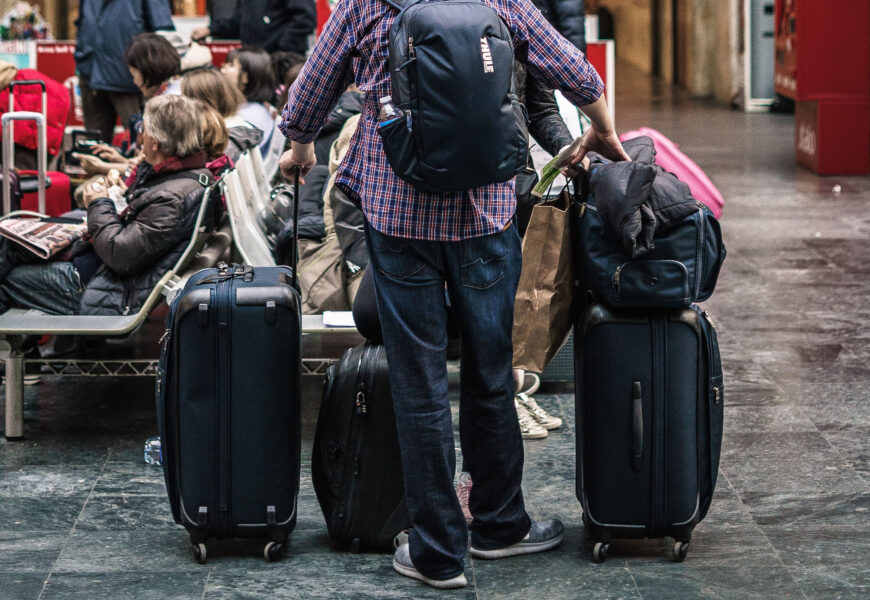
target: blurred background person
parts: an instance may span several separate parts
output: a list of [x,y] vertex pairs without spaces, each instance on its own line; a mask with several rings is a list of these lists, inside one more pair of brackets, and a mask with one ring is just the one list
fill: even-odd
[[559,33],[583,52],[586,53],[585,26],[585,0],[532,0],[536,6]]
[[238,112],[240,106],[245,103],[245,98],[226,76],[216,69],[205,68],[191,71],[182,75],[181,90],[183,95],[198,100],[214,109],[223,119],[228,132],[229,142],[225,152],[233,162],[246,150],[258,146],[263,137],[262,132],[244,119]]
[[77,30],[75,57],[81,91],[85,129],[99,131],[103,141],[111,142],[115,125],[119,116],[123,126],[127,127],[130,117],[141,112],[142,98],[125,63],[125,53],[135,37],[144,32],[153,32],[159,30],[174,30],[168,3],[164,0],[81,0],[79,7],[79,17],[75,23]]
[[219,18],[213,13],[209,27],[194,29],[192,36],[194,40],[200,40],[210,36],[219,39],[240,39],[243,45],[259,47],[269,52],[284,51],[292,51],[305,54],[308,48],[309,36],[313,34],[317,21],[315,0],[247,0],[241,3],[232,16],[225,18]]
[[221,71],[237,88],[245,98],[245,102],[238,109],[238,114],[262,132],[263,137],[260,143],[260,150],[265,156],[273,136],[281,133],[277,131],[276,120],[277,112],[271,104],[275,98],[276,81],[270,57],[265,51],[258,48],[242,47],[229,53]]

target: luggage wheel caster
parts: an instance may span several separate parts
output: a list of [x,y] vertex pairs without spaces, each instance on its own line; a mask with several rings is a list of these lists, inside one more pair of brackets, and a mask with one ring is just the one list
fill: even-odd
[[674,545],[672,554],[674,561],[679,563],[684,561],[687,555],[689,544],[688,540],[687,542],[676,541]]
[[355,554],[359,554],[361,550],[361,542],[359,538],[354,538],[351,543],[350,549],[351,553]]
[[278,560],[280,554],[283,549],[283,544],[281,543],[271,541],[266,544],[263,554],[264,558],[267,562],[273,562]]
[[598,542],[594,545],[593,554],[593,558],[596,563],[601,563],[605,561],[608,549],[609,549],[609,543]]
[[207,552],[206,547],[204,543],[200,543],[196,544],[191,544],[192,553],[196,561],[200,564],[205,564],[207,560]]

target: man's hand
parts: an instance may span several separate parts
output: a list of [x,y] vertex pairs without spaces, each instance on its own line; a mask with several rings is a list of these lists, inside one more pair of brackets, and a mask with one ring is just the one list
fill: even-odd
[[101,177],[91,182],[86,183],[82,194],[82,201],[84,208],[88,208],[91,203],[96,200],[102,198],[108,198],[108,191],[105,178]]
[[191,33],[191,37],[192,41],[197,42],[201,41],[209,37],[211,33],[209,27],[201,27],[194,29]]
[[117,163],[126,162],[127,158],[125,157],[115,148],[106,144],[98,144],[93,147],[93,154],[106,162]]
[[79,163],[88,175],[105,175],[112,168],[109,164],[97,157],[92,155],[77,153],[73,153],[72,156],[81,162]]
[[600,133],[593,125],[585,132],[581,138],[580,148],[571,159],[571,164],[578,164],[586,155],[590,151],[595,152],[614,162],[631,160],[625,151],[614,129],[610,129],[607,133]]
[[283,177],[289,181],[295,181],[295,167],[302,166],[300,183],[304,184],[304,177],[316,164],[316,160],[313,143],[301,144],[303,143],[292,142],[291,149],[283,154],[279,163],[280,169]]

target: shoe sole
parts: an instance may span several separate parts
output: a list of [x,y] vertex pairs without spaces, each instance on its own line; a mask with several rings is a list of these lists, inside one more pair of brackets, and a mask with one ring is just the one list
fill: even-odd
[[437,580],[426,577],[415,568],[410,568],[398,563],[394,558],[393,563],[393,569],[401,575],[417,580],[437,589],[459,589],[467,586],[467,580],[464,574],[461,574],[446,580]]
[[564,535],[559,533],[558,537],[542,542],[532,544],[530,543],[519,543],[505,548],[493,550],[483,550],[477,549],[472,546],[469,552],[472,557],[481,559],[490,560],[505,558],[513,556],[543,552],[551,549],[561,544]]
[[522,439],[542,439],[548,437],[548,433],[545,428],[541,433],[522,433]]
[[562,426],[562,422],[561,420],[557,423],[553,423],[547,424],[539,423],[539,425],[549,431],[550,430],[556,429]]

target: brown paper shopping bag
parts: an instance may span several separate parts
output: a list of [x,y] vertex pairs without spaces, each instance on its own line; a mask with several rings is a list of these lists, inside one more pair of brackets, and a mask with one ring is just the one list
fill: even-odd
[[567,187],[556,199],[535,206],[522,245],[522,269],[516,297],[513,333],[513,367],[540,373],[558,351],[569,332],[572,324],[572,290],[573,262],[571,242],[571,206],[572,196]]

